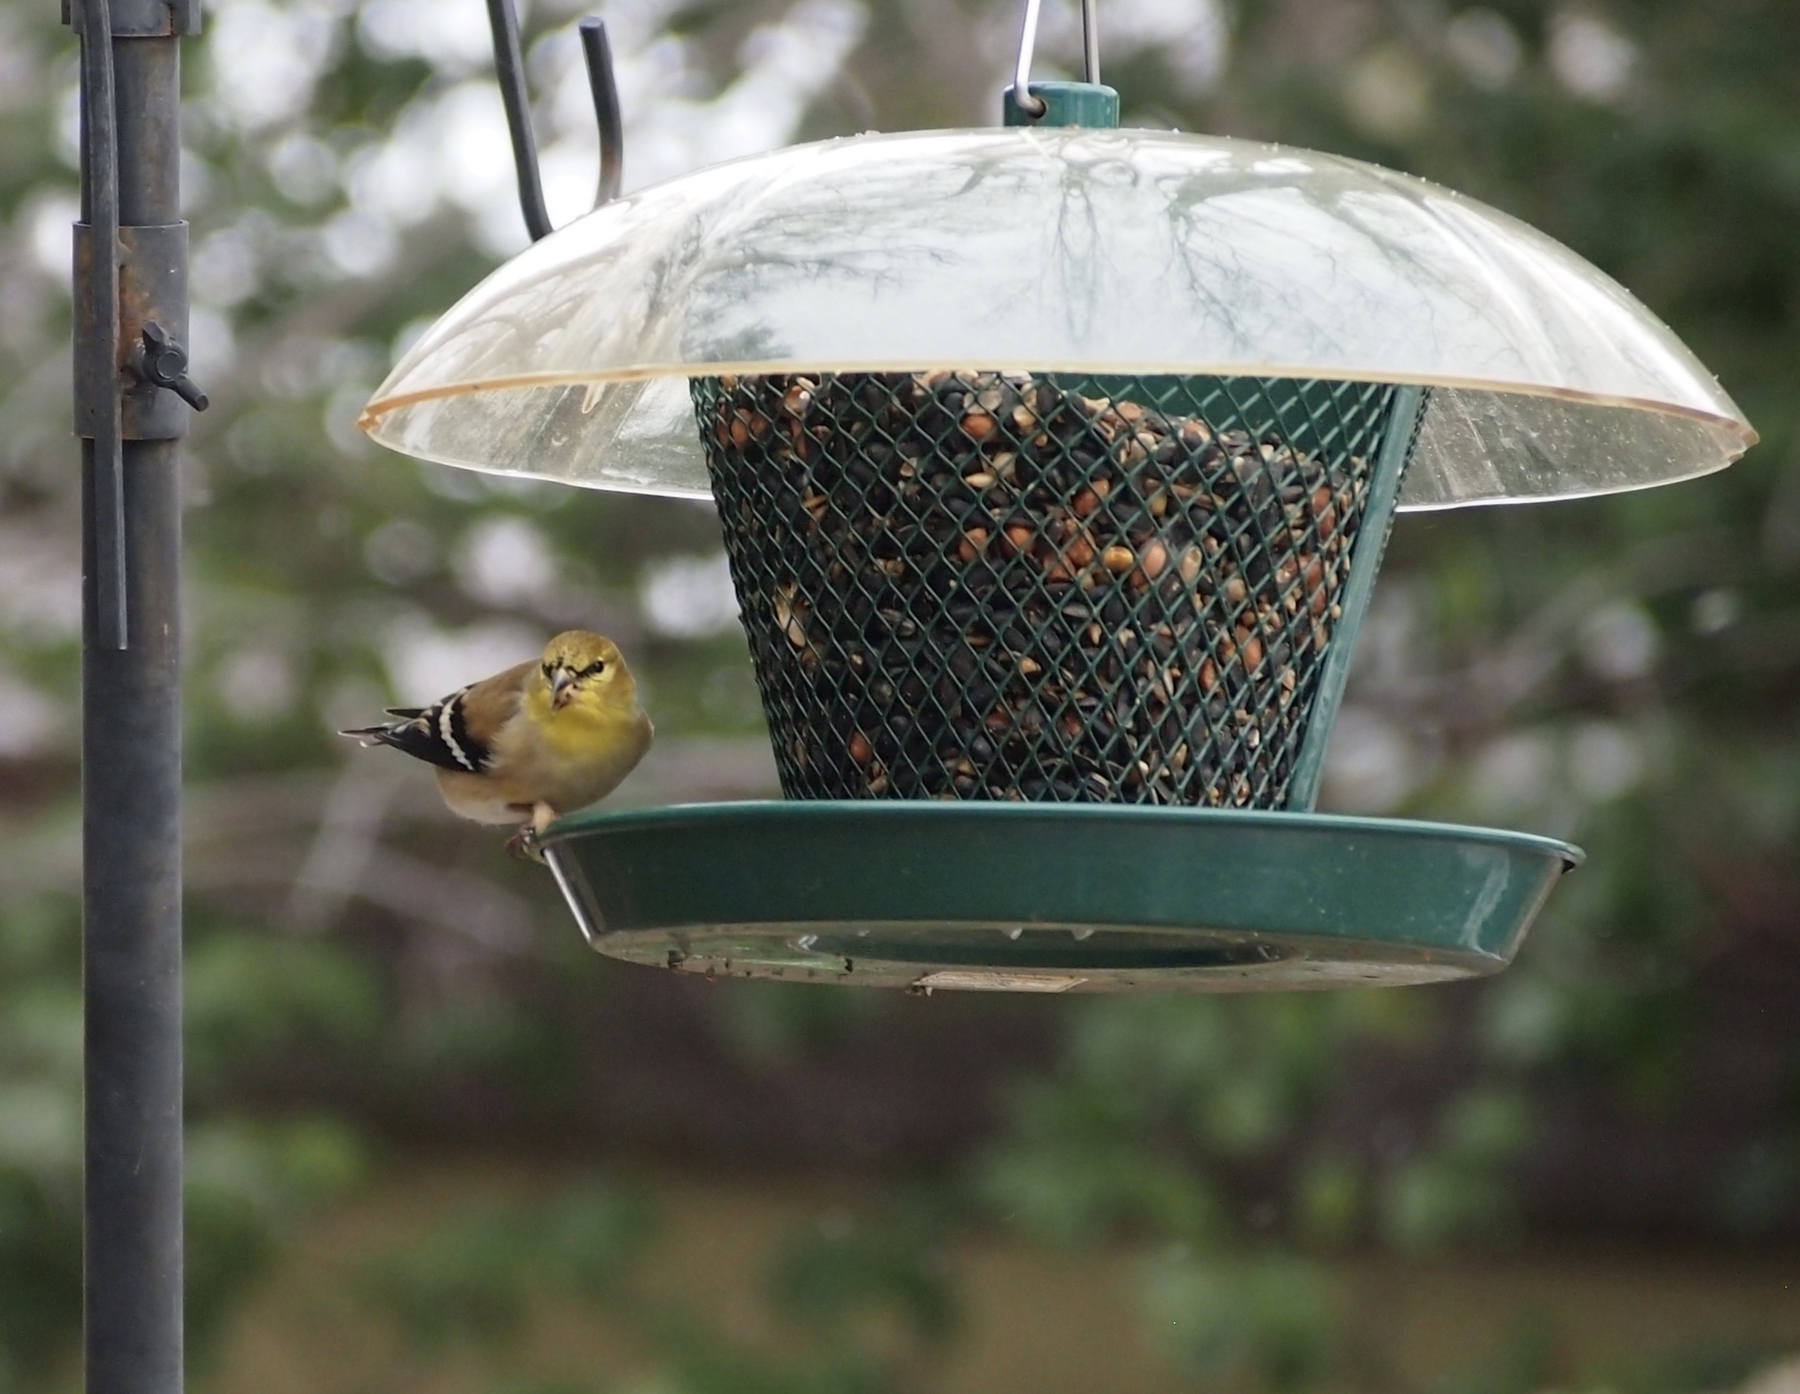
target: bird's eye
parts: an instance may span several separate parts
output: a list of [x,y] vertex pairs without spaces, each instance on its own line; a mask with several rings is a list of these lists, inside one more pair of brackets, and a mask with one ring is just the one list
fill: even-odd
[[606,666],[604,660],[597,660],[583,669],[583,676],[596,676],[603,672]]
[[544,676],[547,680],[554,680],[555,672],[555,666],[547,662],[541,665],[541,669]]

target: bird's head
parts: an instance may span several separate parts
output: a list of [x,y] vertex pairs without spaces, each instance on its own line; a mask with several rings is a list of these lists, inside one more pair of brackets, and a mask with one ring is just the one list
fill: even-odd
[[544,651],[534,685],[541,683],[541,693],[553,712],[575,709],[599,710],[621,703],[628,705],[635,702],[635,683],[617,646],[607,637],[587,631],[571,630],[554,637]]

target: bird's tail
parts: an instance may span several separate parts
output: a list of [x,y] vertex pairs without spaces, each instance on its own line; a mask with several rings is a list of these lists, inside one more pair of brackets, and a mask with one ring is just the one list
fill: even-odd
[[340,735],[356,739],[363,748],[372,748],[379,745],[399,746],[402,729],[412,724],[409,720],[361,728],[343,729],[337,731]]
[[413,708],[391,707],[385,709],[387,715],[399,719],[393,722],[368,727],[339,730],[338,734],[357,739],[365,749],[384,744],[399,746],[403,730],[414,725],[420,717],[426,713],[426,708]]
[[380,745],[393,747],[411,756],[453,771],[479,773],[485,768],[488,749],[469,734],[461,706],[462,690],[427,708],[390,708],[388,714],[398,719],[387,723],[343,730],[341,734],[358,740],[365,748]]

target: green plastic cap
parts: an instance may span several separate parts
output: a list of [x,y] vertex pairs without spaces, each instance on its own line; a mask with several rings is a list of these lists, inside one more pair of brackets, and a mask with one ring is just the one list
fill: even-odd
[[1043,115],[1035,117],[1021,109],[1010,86],[1003,93],[1003,125],[1010,127],[1044,126],[1048,127],[1117,128],[1119,124],[1119,93],[1105,85],[1078,82],[1048,81],[1029,84],[1029,92],[1046,103],[1047,109]]

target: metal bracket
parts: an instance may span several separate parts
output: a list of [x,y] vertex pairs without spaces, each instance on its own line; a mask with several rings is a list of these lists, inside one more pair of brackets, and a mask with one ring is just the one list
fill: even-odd
[[[189,407],[204,410],[175,384],[135,369],[145,356],[147,326],[154,325],[170,346],[182,348],[188,337],[187,292],[188,225],[184,222],[168,225],[119,228],[118,337],[112,374],[105,374],[98,358],[78,359],[75,387],[75,434],[96,439],[103,433],[107,416],[106,395],[123,393],[120,418],[123,440],[179,439],[188,433]],[[81,223],[75,226],[74,314],[77,337],[107,333],[103,307],[95,303],[96,287],[92,272],[96,250],[93,227]],[[183,347],[179,378],[186,383],[186,351]]]
[[[114,0],[111,9],[111,32],[113,38],[161,38],[199,35],[202,25],[202,0]],[[72,24],[72,0],[61,0],[61,21],[66,27]]]
[[[129,647],[124,440],[168,440],[186,434],[183,397],[198,409],[205,397],[187,383],[192,395],[169,396],[158,373],[186,331],[186,224],[120,227],[118,94],[113,50],[118,39],[171,41],[181,33],[198,32],[201,11],[197,0],[98,0],[65,0],[64,15],[80,36],[83,223],[77,224],[74,245],[75,430],[93,442],[91,508],[93,575],[99,645],[118,651]],[[150,371],[122,375],[137,359],[142,344]],[[180,349],[180,369],[166,383],[176,389],[185,381],[185,351]]]

